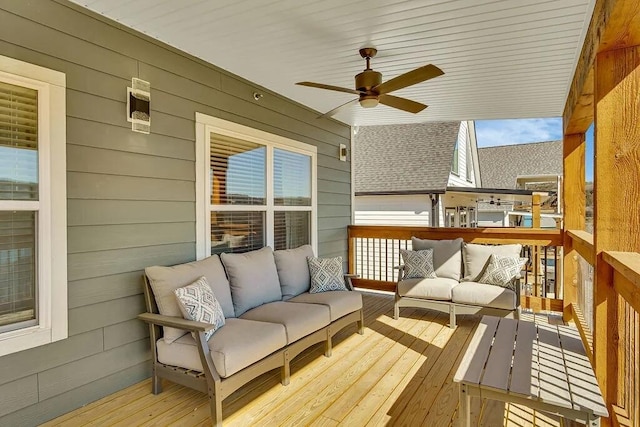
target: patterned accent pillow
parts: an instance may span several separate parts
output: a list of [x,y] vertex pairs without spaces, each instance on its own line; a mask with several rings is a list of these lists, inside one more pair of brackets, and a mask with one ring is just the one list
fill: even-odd
[[501,286],[515,291],[513,288],[512,280],[516,278],[521,278],[520,273],[527,260],[526,258],[522,258],[515,256],[501,255],[491,254],[488,264],[478,282],[480,283]]
[[[216,330],[224,326],[225,322],[224,314],[218,301],[215,297],[211,288],[205,276],[202,276],[192,284],[175,290],[174,292],[177,298],[179,307],[185,319],[214,324],[214,328],[205,333],[205,337],[208,341]],[[192,333],[195,339],[197,334]]]
[[420,278],[437,278],[433,263],[433,249],[429,249],[414,251],[409,251],[401,249],[400,251],[404,264],[405,271],[403,279]]
[[342,257],[328,258],[323,258],[307,257],[311,280],[309,293],[318,293],[330,291],[348,291],[344,282],[344,278],[342,262]]

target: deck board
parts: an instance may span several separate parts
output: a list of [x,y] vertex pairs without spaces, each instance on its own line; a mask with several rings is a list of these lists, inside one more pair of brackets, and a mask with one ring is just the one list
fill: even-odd
[[[341,426],[379,426],[404,425],[455,426],[458,406],[458,391],[452,380],[480,320],[479,316],[460,316],[458,329],[452,331],[447,325],[449,317],[429,310],[404,309],[398,321],[393,320],[393,297],[381,294],[364,293],[365,336],[354,334],[355,325],[336,334],[332,358],[324,358],[321,344],[308,349],[293,360],[291,382],[287,387],[280,386],[279,369],[263,375],[232,394],[223,404],[224,426],[268,425]],[[203,394],[166,382],[164,392],[156,396],[150,393],[150,381],[147,380],[49,422],[45,426],[127,425],[156,425],[193,426],[208,425],[209,410],[207,397]],[[474,398],[471,403],[472,425],[485,426],[561,426],[561,419],[522,407]],[[536,315],[536,321],[545,320]]]

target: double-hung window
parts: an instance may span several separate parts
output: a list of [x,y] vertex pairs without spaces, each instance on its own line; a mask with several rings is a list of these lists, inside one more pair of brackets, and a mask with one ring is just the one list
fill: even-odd
[[297,247],[304,244],[316,245],[316,147],[223,120],[197,114],[197,154],[196,159],[198,195],[197,200],[197,257],[201,258],[215,253],[230,252],[244,252],[261,248],[268,245],[277,250]]
[[67,337],[66,188],[66,153],[65,74],[0,55],[0,356],[59,340]]

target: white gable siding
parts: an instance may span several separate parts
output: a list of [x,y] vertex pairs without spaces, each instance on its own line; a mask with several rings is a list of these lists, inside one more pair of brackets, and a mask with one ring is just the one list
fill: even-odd
[[458,174],[451,172],[449,176],[448,186],[465,187],[475,187],[475,178],[473,172],[471,175],[471,181],[466,179],[466,172],[467,162],[473,163],[471,158],[467,159],[467,147],[470,143],[468,125],[468,121],[462,121],[459,129],[457,145],[458,147]]
[[428,195],[399,195],[395,196],[356,196],[354,207],[354,224],[359,225],[396,225],[429,226],[431,214],[431,202]]

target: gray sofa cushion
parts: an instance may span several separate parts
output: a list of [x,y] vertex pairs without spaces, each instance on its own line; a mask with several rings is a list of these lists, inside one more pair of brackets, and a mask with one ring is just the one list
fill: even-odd
[[[218,256],[214,255],[205,259],[171,267],[155,266],[146,268],[145,272],[153,291],[160,314],[183,318],[174,291],[190,284],[204,276],[207,280],[224,313],[225,318],[234,318],[235,314],[228,281],[223,267]],[[164,326],[164,338],[169,344],[187,332],[183,330]]]
[[465,243],[462,248],[464,264],[464,276],[462,281],[477,282],[481,276],[488,263],[489,259],[492,254],[510,256],[515,256],[519,257],[522,248],[521,244],[498,245],[486,245]]
[[429,249],[433,249],[433,263],[437,277],[442,278],[448,278],[459,281],[461,277],[462,263],[462,244],[463,240],[460,238],[452,240],[431,240],[412,237],[412,249],[415,251]]
[[[280,324],[261,322],[239,319],[227,319],[225,326],[216,331],[208,343],[215,369],[221,377],[225,378],[260,360],[286,345],[286,332],[284,326]],[[192,335],[188,334],[169,344],[160,339],[157,344],[158,358],[160,363],[191,369],[202,372],[202,366],[195,341]]]
[[399,296],[406,297],[429,299],[438,300],[443,300],[447,301],[452,299],[452,290],[458,285],[458,281],[448,278],[442,278],[438,278],[412,279],[408,279],[400,281],[397,286],[397,292]]
[[229,279],[234,309],[237,317],[248,310],[266,303],[281,300],[282,296],[278,275],[273,255],[272,249],[268,246],[258,250],[238,254],[222,253],[221,258]]
[[498,286],[484,284],[473,282],[462,282],[452,289],[452,301],[456,303],[474,305],[509,310],[514,310],[516,307],[516,294],[512,290]]
[[313,248],[309,245],[304,245],[295,249],[283,250],[278,250],[273,252],[279,278],[283,299],[287,300],[310,290],[310,274],[307,259],[307,257],[314,257]]
[[359,292],[351,291],[329,291],[327,292],[311,294],[307,292],[299,295],[289,300],[290,303],[302,303],[321,304],[329,307],[330,313],[330,320],[333,321],[338,319],[343,316],[353,312],[359,310],[363,307],[362,296]]
[[306,304],[298,303],[294,304],[287,302],[280,301],[262,305],[246,312],[240,317],[243,319],[274,323],[284,325],[287,336],[287,345],[326,326],[330,323],[330,312],[328,306],[317,304]]

